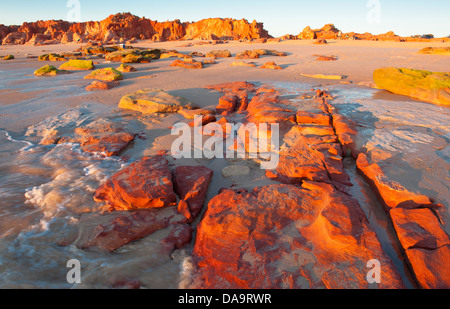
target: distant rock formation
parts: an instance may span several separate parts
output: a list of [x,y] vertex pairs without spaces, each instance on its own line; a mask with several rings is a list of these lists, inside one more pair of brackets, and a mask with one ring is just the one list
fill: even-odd
[[409,37],[402,37],[396,34],[392,31],[382,34],[375,35],[367,32],[365,33],[358,33],[352,32],[344,33],[337,28],[336,28],[334,24],[328,24],[323,27],[319,29],[312,29],[309,26],[303,29],[302,32],[295,36],[290,34],[285,35],[281,38],[285,40],[314,40],[318,39],[331,40],[335,39],[354,40],[361,40],[384,41],[397,41],[401,42],[408,41],[428,41],[432,40],[437,41],[448,41],[448,38],[416,38],[415,36]]
[[196,39],[215,40],[263,39],[272,38],[264,28],[263,24],[256,21],[250,23],[246,20],[224,19],[218,18],[206,19],[192,23],[177,20],[164,22],[153,21],[144,17],[138,17],[128,12],[109,16],[106,20],[75,23],[59,20],[39,21],[31,23],[25,23],[21,26],[10,26],[0,25],[0,42],[4,45],[24,44],[28,43],[38,45],[57,43],[62,43],[96,41],[119,43],[141,39],[160,41],[167,41]]

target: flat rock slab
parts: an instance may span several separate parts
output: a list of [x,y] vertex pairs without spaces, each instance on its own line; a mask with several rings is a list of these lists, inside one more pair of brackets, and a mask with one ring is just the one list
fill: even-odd
[[169,162],[162,156],[154,156],[152,157],[145,157],[112,176],[105,184],[98,188],[94,195],[94,200],[98,202],[105,202],[111,210],[132,210],[154,208],[161,208],[177,204],[177,198],[173,190],[172,174],[169,168]]
[[[392,263],[384,253],[376,235],[372,230],[357,201],[347,195],[333,189],[331,185],[305,181],[301,187],[290,185],[272,185],[257,188],[250,192],[226,189],[211,200],[203,219],[198,228],[194,251],[194,257],[198,270],[194,277],[192,288],[211,288],[215,289],[246,288],[256,289],[277,288],[365,288],[378,286],[380,288],[402,288],[403,284]],[[367,263],[373,259],[378,259],[382,266],[382,284],[368,284],[366,276],[368,272]]]
[[450,238],[443,229],[436,216],[429,208],[413,209],[396,208],[389,211],[397,234],[401,244],[404,249],[415,248],[431,249],[436,249],[445,245],[450,245]]
[[69,61],[63,64],[58,68],[61,70],[73,70],[78,71],[91,70],[96,69],[92,60],[69,60]]
[[140,90],[133,94],[127,95],[121,98],[119,105],[119,108],[135,110],[145,114],[162,113],[177,113],[180,109],[191,106],[191,103],[184,98],[180,97],[174,96],[166,92],[161,89],[143,89],[145,90]]
[[104,69],[99,69],[92,72],[83,79],[92,79],[106,81],[114,81],[123,80],[123,77],[121,72],[113,68],[102,68]]
[[101,81],[95,80],[97,81],[93,81],[91,85],[89,85],[86,87],[86,91],[107,90],[112,89],[112,88],[117,87],[120,85],[118,81]]
[[450,268],[448,267],[448,263],[450,255],[450,245],[446,245],[439,248],[432,250],[416,248],[406,250],[406,254],[411,265],[415,276],[421,287],[427,289],[450,289]]
[[[139,210],[131,212],[126,212],[106,224],[101,224],[95,227],[84,242],[78,246],[84,249],[97,248],[109,251],[113,251],[133,241],[140,239],[168,226],[173,225],[181,224],[186,222],[186,218],[178,213],[176,207],[170,207],[160,210]],[[175,243],[179,238],[174,235],[171,237]],[[178,241],[177,246],[181,246]]]

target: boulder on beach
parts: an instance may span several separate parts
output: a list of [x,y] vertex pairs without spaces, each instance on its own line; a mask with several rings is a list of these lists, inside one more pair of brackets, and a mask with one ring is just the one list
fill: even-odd
[[207,53],[206,52],[206,57],[217,58],[227,58],[232,56],[230,52],[227,50],[214,50]]
[[168,93],[161,89],[143,89],[145,90],[140,90],[135,93],[124,96],[120,101],[119,108],[135,110],[145,114],[162,113],[177,113],[180,109],[191,106],[191,103],[184,98],[180,97],[174,96]]
[[283,57],[287,56],[287,53],[278,51],[276,50],[260,49],[256,49],[258,50],[254,50],[253,52],[260,55],[261,56],[267,55],[268,56],[272,56]]
[[[89,230],[86,239],[81,239],[81,242],[77,244],[79,248],[86,249],[95,248],[111,252],[127,244],[147,236],[159,230],[166,228],[170,226],[177,227],[186,222],[186,218],[181,214],[179,214],[176,207],[169,207],[164,209],[138,210],[130,212],[125,212],[109,222],[97,225],[90,231]],[[190,241],[190,233],[187,237],[178,237],[179,246]],[[180,235],[185,236],[184,233]],[[173,239],[175,242],[177,239]]]
[[95,80],[97,81],[93,81],[92,84],[91,84],[86,87],[86,91],[106,90],[119,86],[119,82],[117,81],[101,81]]
[[92,72],[83,79],[93,79],[105,81],[112,81],[123,80],[123,77],[121,72],[113,68],[102,68],[104,69],[99,69]]
[[99,119],[87,125],[76,128],[73,136],[64,136],[58,140],[58,144],[65,143],[79,143],[82,151],[94,153],[102,153],[107,156],[116,156],[130,144],[135,139],[135,134],[128,131],[119,123],[104,119]]
[[168,51],[170,52],[165,52],[161,54],[160,59],[174,58],[182,58],[180,59],[188,58],[192,58],[192,56],[191,55],[187,55],[174,51]]
[[121,64],[116,70],[123,73],[127,73],[136,71],[136,67],[135,69],[133,66],[125,64]]
[[38,60],[41,61],[66,61],[67,59],[63,56],[59,54],[54,53],[50,53],[48,54],[44,54],[39,56]]
[[59,70],[55,67],[51,65],[47,65],[45,66],[44,66],[34,72],[34,75],[39,76],[55,76],[57,75],[70,73],[70,72],[63,70]]
[[161,55],[161,50],[157,49],[124,49],[126,50],[121,50],[109,53],[105,55],[105,60],[110,61],[126,63],[148,63],[155,59],[159,59]]
[[69,61],[63,64],[58,68],[61,70],[91,70],[96,69],[92,60],[69,60]]
[[403,95],[434,104],[448,106],[450,105],[450,73],[430,72],[432,71],[419,70],[404,68],[387,67],[375,70],[373,76],[374,81],[379,88],[387,90],[393,93]]
[[276,62],[271,61],[264,64],[264,65],[259,68],[264,69],[268,69],[279,70],[283,69],[283,68],[275,63]]
[[169,162],[162,156],[155,156],[151,157],[145,157],[112,176],[105,184],[98,188],[94,195],[94,200],[98,202],[105,202],[111,209],[118,210],[133,210],[142,209],[161,208],[175,205],[177,201],[177,197],[174,192],[171,172],[169,168]]

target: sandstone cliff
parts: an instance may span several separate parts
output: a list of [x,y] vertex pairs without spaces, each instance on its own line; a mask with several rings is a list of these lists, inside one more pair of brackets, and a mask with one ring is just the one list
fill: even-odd
[[251,23],[244,19],[240,20],[215,18],[202,20],[198,22],[191,23],[178,20],[162,22],[153,21],[144,17],[139,17],[126,12],[110,16],[104,20],[79,23],[72,23],[60,20],[40,21],[29,23],[25,23],[21,26],[10,26],[0,25],[0,41],[3,45],[20,44],[45,44],[54,43],[85,42],[91,40],[116,43],[128,41],[134,39],[150,39],[156,41],[169,41],[185,39],[251,39],[270,38],[268,32],[263,28],[263,24],[255,21]]

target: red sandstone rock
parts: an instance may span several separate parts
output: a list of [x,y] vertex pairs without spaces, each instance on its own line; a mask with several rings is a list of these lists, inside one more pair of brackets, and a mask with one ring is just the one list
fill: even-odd
[[201,123],[196,123],[196,121],[195,120],[189,123],[189,126],[194,127],[204,126],[212,122],[214,122],[216,121],[216,117],[213,115],[203,115],[201,119]]
[[254,51],[248,50],[246,50],[237,54],[236,55],[236,59],[258,59],[260,56],[260,54]]
[[82,151],[91,152],[101,152],[108,156],[116,156],[134,140],[135,134],[128,132],[119,124],[110,122],[106,120],[100,119],[90,124],[83,127],[76,128],[74,137],[64,137],[59,139],[58,143],[65,143],[69,142],[74,143],[80,143]]
[[269,92],[261,92],[252,98],[252,99],[248,105],[247,110],[248,111],[247,122],[252,123],[295,123],[295,112],[280,104],[277,93]]
[[231,83],[227,83],[215,85],[211,85],[204,88],[209,89],[215,90],[226,93],[231,92],[235,93],[238,92],[246,90],[244,91],[255,92],[257,87],[253,84],[248,82],[233,82]]
[[357,160],[357,166],[360,171],[369,182],[374,190],[378,193],[388,210],[389,209],[399,207],[413,209],[411,208],[428,207],[435,207],[436,205],[432,204],[429,198],[425,196],[411,192],[406,189],[400,184],[387,178],[378,164],[374,163],[370,164],[366,154],[360,153]]
[[328,42],[323,38],[319,38],[318,40],[313,43],[315,44],[328,44]]
[[229,39],[233,40],[259,38],[271,38],[267,31],[263,29],[263,24],[255,21],[251,23],[244,19],[243,20],[225,19],[213,18],[211,19],[206,19],[190,24],[186,25],[186,34],[184,38],[185,40],[192,39],[199,39],[210,40],[212,35],[214,35],[216,39]]
[[[221,112],[226,115],[232,112],[237,111],[242,112],[247,110],[248,103],[248,99],[249,95],[256,92],[256,87],[254,84],[246,82],[235,82],[231,83],[227,83],[208,86],[204,88],[211,89],[219,91],[225,93],[225,96],[220,99],[219,104]],[[236,101],[234,101],[234,97],[237,97]]]
[[283,68],[275,63],[276,62],[271,61],[266,63],[259,68],[264,69],[270,69],[279,70],[283,69]]
[[333,56],[327,56],[319,55],[318,57],[317,55],[316,61],[336,61],[337,59],[337,57]]
[[179,249],[191,242],[192,238],[193,228],[186,224],[175,224],[171,226],[171,230],[168,236],[164,240],[163,238],[162,244],[165,250],[170,253],[176,249]]
[[404,249],[416,248],[429,249],[433,250],[443,246],[444,245],[450,245],[450,239],[441,225],[435,214],[429,208],[415,209],[394,208],[389,211],[398,237],[401,244]]
[[105,202],[111,209],[118,210],[129,210],[153,208],[161,208],[173,205],[177,202],[177,198],[173,190],[172,175],[169,168],[168,162],[163,156],[156,156],[152,157],[146,157],[132,164],[123,170],[114,175],[94,193],[94,200],[98,202]]
[[332,122],[333,122],[333,126],[340,142],[342,146],[343,150],[345,156],[351,156],[355,159],[357,159],[359,152],[356,148],[356,144],[357,132],[356,126],[351,120],[346,117],[342,115],[337,113],[333,113]]
[[174,172],[174,186],[175,192],[179,195],[180,199],[186,204],[179,205],[179,210],[182,209],[184,213],[189,213],[188,217],[196,218],[201,211],[204,205],[206,199],[206,195],[213,175],[213,171],[205,166],[178,166]]
[[86,87],[86,91],[104,90],[108,90],[115,87],[119,86],[119,82],[115,81],[93,81],[91,85],[89,85]]
[[184,223],[187,219],[178,213],[175,207],[168,207],[168,208],[157,210],[139,210],[121,215],[107,224],[98,225],[92,232],[84,243],[79,247],[86,249],[94,247],[109,251],[113,251],[133,241],[140,239],[153,233],[158,230],[165,228],[172,224]]
[[409,261],[409,262],[412,267],[414,274],[420,286],[427,289],[450,289],[450,269],[447,265],[450,258],[450,245],[446,245],[434,250],[421,249],[421,248],[405,250]]
[[317,112],[317,113],[310,111],[306,111],[300,110],[302,111],[298,111],[296,115],[296,119],[298,124],[314,124],[326,126],[330,126],[331,122],[331,118],[328,114],[321,112]]
[[177,59],[169,66],[177,66],[182,67],[188,69],[201,69],[203,68],[203,64],[202,62],[198,62],[192,59],[190,60],[192,61],[185,61]]
[[229,115],[235,111],[239,99],[235,94],[229,93],[220,98],[219,101],[218,105],[216,106],[216,110],[218,114],[226,116]]
[[[330,185],[308,182],[301,187],[289,185],[274,185],[256,188],[252,192],[225,190],[211,200],[204,218],[198,227],[194,250],[194,260],[198,266],[198,272],[194,278],[193,288],[212,288],[216,289],[245,288],[259,289],[274,288],[368,288],[366,263],[372,259],[378,259],[382,266],[382,283],[377,286],[383,288],[402,288],[403,284],[392,263],[383,252],[375,233],[373,232],[357,202],[347,195],[334,190]],[[320,271],[315,270],[320,264]]]
[[305,137],[298,135],[298,137],[294,143],[285,148],[280,151],[280,157],[278,165],[275,171],[267,171],[266,174],[269,178],[275,178],[284,183],[292,184],[295,183],[299,183],[304,180],[310,180],[331,183],[326,167],[316,151],[307,144],[309,140]]

